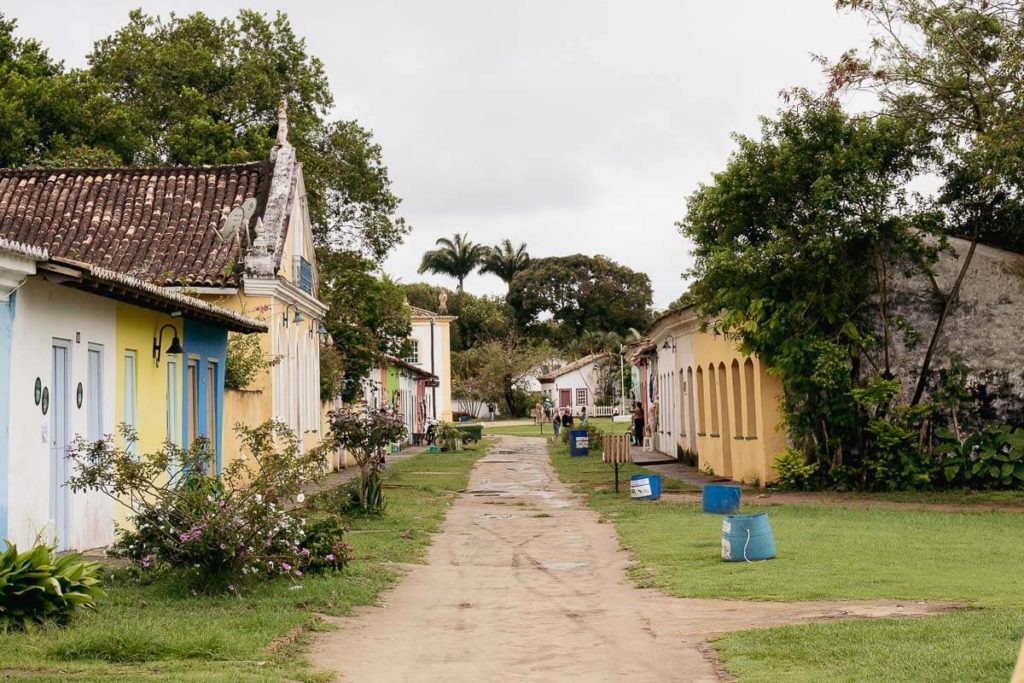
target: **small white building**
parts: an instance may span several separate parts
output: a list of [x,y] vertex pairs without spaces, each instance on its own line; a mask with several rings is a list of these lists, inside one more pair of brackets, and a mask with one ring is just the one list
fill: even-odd
[[569,407],[577,414],[582,406],[591,409],[595,404],[595,396],[600,394],[603,366],[613,359],[611,353],[599,353],[584,357],[538,377],[541,392],[551,401],[553,405],[560,408]]

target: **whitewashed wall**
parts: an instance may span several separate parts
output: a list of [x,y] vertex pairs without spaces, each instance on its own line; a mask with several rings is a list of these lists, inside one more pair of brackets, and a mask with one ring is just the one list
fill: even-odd
[[[80,381],[87,387],[87,356],[90,342],[103,346],[103,393],[102,420],[104,433],[113,433],[115,421],[115,380],[117,363],[121,362],[121,350],[116,348],[115,301],[49,283],[33,276],[18,291],[17,307],[12,336],[9,525],[11,540],[21,546],[28,546],[40,531],[52,526],[51,511],[51,448],[48,437],[50,416],[54,408],[45,416],[32,398],[36,376],[52,391],[52,342],[55,337],[70,341],[70,378],[68,412],[71,434],[87,435],[87,388],[82,408],[76,406],[75,389]],[[82,549],[94,548],[108,544],[113,540],[114,503],[100,493],[69,494],[70,538],[62,540],[61,546]],[[138,349],[138,363],[152,362],[149,349]]]
[[577,400],[577,389],[587,389],[587,409],[595,405],[595,393],[599,386],[599,375],[596,364],[592,363],[559,376],[550,381],[542,383],[542,391],[548,395],[554,406],[559,406],[559,394],[561,390],[566,389],[570,390],[571,396],[571,404],[577,414],[581,405]]

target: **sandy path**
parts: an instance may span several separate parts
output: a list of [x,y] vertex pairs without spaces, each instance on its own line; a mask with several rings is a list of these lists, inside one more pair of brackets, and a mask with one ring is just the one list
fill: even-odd
[[651,590],[635,590],[624,577],[629,554],[619,549],[613,525],[601,523],[553,474],[542,438],[504,437],[472,472],[469,491],[456,501],[428,554],[428,564],[414,567],[400,585],[384,596],[385,607],[364,608],[351,617],[333,619],[341,629],[320,635],[311,657],[318,668],[337,672],[344,681],[483,681],[496,679],[535,681],[611,681],[628,680],[718,681],[714,663],[702,654],[707,635],[749,627],[857,616],[924,615],[950,606],[889,601],[776,603],[679,599]]

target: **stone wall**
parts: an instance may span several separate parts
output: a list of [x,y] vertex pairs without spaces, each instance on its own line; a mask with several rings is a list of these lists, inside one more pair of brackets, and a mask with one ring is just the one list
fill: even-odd
[[[950,359],[958,354],[971,370],[967,385],[975,402],[971,423],[1024,424],[1024,256],[979,244],[962,285],[959,300],[947,320],[933,359],[929,387],[933,389],[941,371],[949,367]],[[893,372],[900,377],[907,395],[912,395],[918,379],[918,373],[940,310],[940,301],[935,291],[936,284],[943,293],[950,291],[970,242],[954,238],[951,242],[952,253],[945,253],[935,267],[935,283],[923,275],[908,279],[897,273],[891,277],[890,306],[892,314],[906,320],[907,330],[894,330]]]

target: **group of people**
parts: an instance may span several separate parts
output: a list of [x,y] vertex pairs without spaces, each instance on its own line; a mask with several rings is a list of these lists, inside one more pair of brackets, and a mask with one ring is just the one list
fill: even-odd
[[[551,419],[555,438],[559,436],[561,428],[572,429],[575,425],[575,419],[571,407],[563,407],[554,411],[554,415]],[[580,419],[581,425],[586,426],[588,421],[586,405],[580,408]]]

